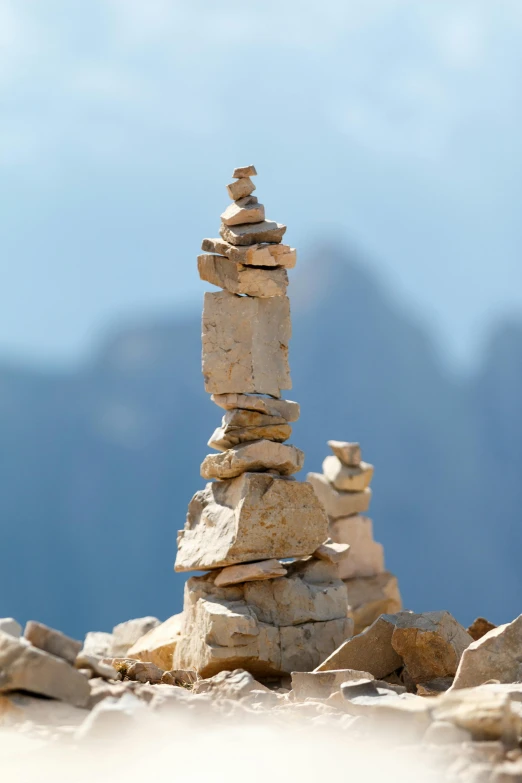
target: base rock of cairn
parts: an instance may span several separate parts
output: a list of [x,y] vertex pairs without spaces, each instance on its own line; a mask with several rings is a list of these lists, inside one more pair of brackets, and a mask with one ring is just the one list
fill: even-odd
[[207,444],[218,452],[207,456],[201,466],[201,477],[213,480],[190,501],[185,528],[179,532],[176,571],[208,570],[207,575],[190,578],[186,584],[181,631],[174,653],[173,668],[193,670],[205,678],[227,669],[245,668],[257,676],[280,676],[295,671],[310,671],[353,634],[353,621],[348,615],[347,589],[340,575],[349,546],[328,544],[328,519],[311,484],[297,481],[291,476],[304,466],[304,453],[286,441],[291,437],[291,423],[299,418],[299,404],[281,398],[281,390],[291,388],[288,354],[291,326],[287,270],[295,266],[296,251],[281,242],[287,227],[266,219],[264,206],[253,196],[255,167],[249,166],[234,170],[235,181],[226,188],[234,203],[223,212],[219,239],[204,239],[198,262],[199,277],[223,290],[205,294],[202,324],[202,365],[205,387],[225,415]]
[[359,444],[333,440],[327,442],[334,454],[325,458],[323,465],[323,474],[309,472],[307,479],[312,485],[328,516],[329,522],[329,535],[334,542],[344,543],[350,546],[349,556],[342,561],[339,567],[339,575],[346,585],[348,593],[349,615],[353,618],[357,634],[370,625],[383,613],[396,613],[403,607],[396,577],[385,570],[383,546],[373,540],[373,521],[363,514],[368,510],[371,499],[370,483],[373,475],[373,466],[362,461]]

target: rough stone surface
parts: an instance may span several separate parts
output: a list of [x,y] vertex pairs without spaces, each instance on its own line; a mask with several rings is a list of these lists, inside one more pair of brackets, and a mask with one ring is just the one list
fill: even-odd
[[381,678],[390,674],[402,665],[402,660],[392,645],[392,638],[395,627],[396,616],[383,614],[369,627],[361,633],[346,641],[323,662],[317,667],[316,671],[328,671],[342,669],[351,669],[368,672],[376,678]]
[[259,397],[253,395],[229,393],[230,394],[213,394],[211,398],[214,403],[226,410],[235,410],[237,409],[261,413],[266,415],[283,418],[289,422],[294,422],[299,419],[300,411],[300,407],[298,403],[291,401]]
[[295,700],[304,700],[308,698],[321,699],[327,699],[333,694],[340,691],[340,686],[347,681],[356,680],[363,678],[373,680],[373,675],[367,672],[363,672],[350,669],[340,669],[340,670],[305,672],[292,672],[292,689]]
[[231,199],[235,201],[248,196],[257,188],[250,178],[245,177],[227,185],[227,191]]
[[239,445],[219,454],[207,455],[201,466],[201,476],[206,479],[228,479],[237,477],[246,472],[268,471],[272,470],[283,476],[289,476],[301,470],[304,464],[304,452],[292,445],[268,440],[259,440]]
[[105,680],[120,680],[120,673],[111,665],[105,662],[98,657],[86,654],[82,651],[77,658],[75,666],[80,671],[86,672],[90,680],[93,677],[101,678]]
[[102,659],[108,657],[111,651],[113,640],[112,633],[102,632],[87,632],[82,649],[78,655],[76,664],[78,668],[82,668],[81,663],[83,656],[96,657],[94,658]]
[[339,564],[349,556],[350,546],[344,543],[326,542],[320,546],[314,551],[313,556],[321,560],[334,564]]
[[384,572],[385,568],[384,559],[384,550],[381,544],[374,541],[372,519],[361,515],[357,514],[351,516],[334,520],[330,524],[330,536],[334,541],[351,545],[349,555],[341,562],[339,574],[342,579],[349,579],[357,577],[371,577]]
[[211,254],[198,255],[198,271],[201,279],[226,290],[233,294],[265,298],[285,295],[288,284],[288,276],[285,268],[263,269],[256,267],[242,265],[225,257]]
[[287,575],[287,571],[276,558],[253,563],[249,563],[233,566],[229,566],[220,571],[216,577],[215,581],[215,585],[219,587],[252,581],[271,579]]
[[13,618],[0,618],[0,631],[11,635],[16,638],[20,638],[22,631],[22,626]]
[[241,199],[242,205],[236,201],[232,204],[222,213],[221,218],[224,225],[229,226],[260,223],[265,220],[265,210],[264,205],[257,203],[245,203],[248,199]]
[[179,535],[176,571],[183,571],[223,567],[240,563],[286,557],[300,557],[314,551],[327,537],[327,519],[312,489],[308,484],[276,477],[265,473],[246,473],[235,479],[207,484],[206,488],[196,494],[190,503],[185,528]]
[[522,681],[522,614],[511,623],[502,625],[493,629],[476,641],[472,641],[463,652],[453,685],[453,689],[467,688],[480,685],[488,680],[495,679],[502,683],[518,682]]
[[173,656],[176,645],[180,638],[183,621],[182,614],[180,613],[171,617],[164,622],[154,627],[142,636],[128,649],[127,654],[129,658],[134,658],[143,662],[150,662],[165,671],[172,669]]
[[157,684],[161,683],[164,670],[160,668],[150,661],[148,662],[136,661],[129,666],[126,671],[126,675],[129,679],[137,682],[146,683]]
[[276,244],[262,243],[249,246],[236,246],[229,243],[220,238],[205,238],[202,243],[203,251],[227,257],[231,260],[244,265],[258,267],[283,267],[287,269],[294,268],[296,264],[296,249],[281,243]]
[[197,680],[197,673],[192,670],[171,670],[169,671],[165,671],[162,676],[162,683],[177,686],[192,686]]
[[326,561],[318,559],[313,556],[309,556],[289,563],[284,563],[289,576],[298,575],[308,583],[315,584],[337,581],[339,578],[339,569],[337,564],[333,564]]
[[345,580],[348,597],[348,614],[353,618],[355,626],[355,633],[359,633],[374,622],[382,614],[390,614],[400,611],[402,604],[396,577],[387,571],[374,577],[356,578]]
[[251,164],[251,165],[240,167],[235,168],[232,175],[233,178],[244,178],[253,176],[257,175],[257,172],[255,166]]
[[361,449],[359,443],[333,440],[329,440],[328,445],[331,449],[336,457],[347,467],[358,467],[361,462]]
[[284,442],[291,436],[292,430],[286,419],[280,416],[271,416],[253,411],[239,410],[233,410],[226,413],[222,420],[222,425],[216,429],[208,442],[209,446],[222,452],[247,442],[258,440],[271,440],[277,442]]
[[475,642],[490,631],[496,628],[497,626],[493,624],[486,619],[481,617],[477,617],[473,622],[467,629],[467,631],[470,635]]
[[202,329],[203,357],[202,366],[206,391],[215,394],[222,394],[231,392],[268,394],[280,398],[280,390],[291,388],[290,373],[288,363],[288,348],[291,332],[289,299],[285,296],[267,298],[239,297],[224,291],[205,294]]
[[21,690],[54,698],[79,707],[85,707],[89,701],[90,691],[88,679],[64,660],[48,653],[32,645],[25,638],[16,638],[4,632],[0,632],[0,692],[7,692]]
[[322,474],[316,473],[308,473],[307,480],[313,487],[328,516],[333,519],[350,516],[356,514],[363,513],[368,510],[371,499],[371,489],[367,488],[362,492],[341,492],[335,489]]
[[449,690],[433,703],[431,710],[432,718],[437,721],[447,721],[460,728],[468,731],[484,740],[491,740],[502,739],[510,744],[521,730],[521,720],[519,715],[512,710],[509,695],[493,691],[486,691],[482,689],[472,689],[462,691]]
[[259,622],[279,626],[299,625],[308,622],[327,621],[346,617],[346,589],[341,579],[320,584],[310,583],[296,574],[269,580],[244,583],[244,598]]
[[25,627],[24,636],[31,644],[55,656],[63,659],[67,661],[71,664],[75,663],[78,654],[82,648],[82,643],[73,639],[54,629],[50,628],[43,624],[33,621],[28,621]]
[[269,220],[265,220],[259,223],[228,226],[222,223],[219,234],[228,243],[241,246],[258,244],[259,243],[280,243],[286,230],[286,226]]
[[404,612],[397,615],[392,641],[393,648],[402,658],[412,680],[416,683],[429,681],[439,677],[447,677],[455,674],[462,654],[472,641],[465,629],[446,610],[419,614]]
[[332,455],[325,458],[323,462],[323,472],[328,481],[338,490],[352,492],[362,492],[370,485],[374,470],[373,465],[363,462],[357,467],[348,467],[343,464],[338,457]]
[[126,656],[129,650],[135,643],[139,639],[150,630],[158,626],[160,622],[157,618],[148,616],[149,617],[138,618],[124,622],[115,626],[112,635],[112,643],[109,653],[109,657],[117,658]]

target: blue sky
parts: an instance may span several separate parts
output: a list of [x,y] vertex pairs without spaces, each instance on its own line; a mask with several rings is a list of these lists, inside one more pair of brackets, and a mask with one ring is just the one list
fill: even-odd
[[92,0],[72,3],[68,0],[0,0],[0,183],[2,266],[0,354],[42,361],[72,361],[87,352],[102,329],[118,319],[199,306],[202,288],[194,265],[202,236],[215,236],[228,198],[224,187],[234,166],[254,162],[259,170],[258,192],[269,217],[288,224],[287,240],[297,247],[301,258],[328,239],[355,243],[403,305],[431,324],[443,348],[457,365],[472,362],[493,319],[522,311],[521,220],[522,6],[518,0],[440,0],[420,3],[416,0],[268,0],[256,5],[228,0]]

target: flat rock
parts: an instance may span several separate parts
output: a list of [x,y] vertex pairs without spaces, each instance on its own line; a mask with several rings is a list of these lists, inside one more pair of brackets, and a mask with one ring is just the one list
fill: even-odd
[[350,545],[350,555],[341,562],[339,574],[342,579],[349,579],[359,577],[371,577],[385,572],[384,553],[383,545],[374,541],[372,520],[364,515],[356,514],[351,516],[332,520],[330,524],[330,535],[333,541]]
[[202,243],[203,251],[228,257],[231,260],[247,266],[262,267],[282,267],[288,269],[294,268],[296,264],[296,249],[281,243],[259,243],[249,246],[236,246],[220,238],[205,238]]
[[355,633],[359,633],[374,622],[381,614],[389,614],[401,611],[402,603],[396,577],[388,571],[373,577],[357,578],[344,580],[347,588],[348,600],[348,614],[353,618],[355,626]]
[[472,641],[465,629],[446,610],[419,614],[404,612],[397,614],[391,645],[404,661],[408,674],[415,683],[426,682],[437,678],[455,675],[462,654]]
[[472,641],[462,654],[453,685],[454,690],[476,686],[493,679],[503,683],[518,682],[522,680],[522,615],[510,623],[499,626],[493,629],[476,641]]
[[198,256],[198,271],[201,279],[220,287],[234,294],[265,298],[276,296],[285,296],[288,284],[287,271],[283,268],[263,269],[239,264],[223,256],[207,254]]
[[350,547],[348,544],[331,542],[325,542],[316,549],[313,554],[314,557],[333,564],[338,564],[345,560],[349,554]]
[[327,519],[311,487],[305,483],[281,478],[265,473],[245,473],[236,479],[210,483],[194,496],[189,506],[185,529],[179,533],[175,571],[184,571],[223,567],[240,563],[286,557],[301,557],[316,549],[327,537]]
[[221,215],[222,223],[226,226],[233,226],[238,225],[260,223],[265,220],[265,210],[264,205],[257,203],[248,203],[246,199],[240,199],[229,206]]
[[215,586],[220,587],[245,582],[277,578],[286,575],[287,571],[277,559],[271,559],[252,563],[247,563],[233,566],[229,566],[220,571],[216,577],[215,582]]
[[115,626],[112,633],[112,642],[108,657],[119,658],[126,657],[129,649],[146,633],[160,624],[160,621],[156,617],[146,616],[148,617],[138,618],[121,623]]
[[325,671],[343,669],[351,669],[368,672],[374,677],[381,678],[388,675],[402,665],[402,660],[392,645],[392,637],[395,627],[396,615],[382,615],[369,627],[361,633],[346,641],[323,662],[317,667],[316,671]]
[[249,177],[257,175],[256,169],[254,165],[247,165],[249,166],[238,167],[234,169],[232,176],[234,178],[242,178]]
[[343,492],[336,490],[322,474],[314,473],[307,474],[307,480],[313,487],[328,516],[333,519],[350,516],[356,514],[362,513],[368,510],[371,499],[371,489],[367,488],[361,492]]
[[288,345],[291,335],[290,306],[286,295],[267,298],[236,296],[226,291],[205,293],[202,328],[203,359],[202,364],[206,392],[213,394],[225,394],[231,392],[269,394],[275,397],[281,397],[280,390],[291,388],[290,372],[288,362]]
[[227,394],[213,394],[211,398],[214,403],[226,410],[234,410],[238,409],[256,412],[271,416],[280,417],[284,418],[287,422],[294,422],[299,419],[300,411],[300,407],[298,403],[292,401],[271,399],[244,394],[229,393]]
[[288,476],[301,470],[304,464],[304,453],[295,446],[267,440],[260,440],[243,444],[216,455],[212,454],[207,456],[202,463],[200,472],[202,477],[208,479],[227,479],[234,478],[246,472],[269,471],[275,471],[282,476]]
[[69,703],[77,707],[85,707],[89,701],[90,691],[88,679],[63,659],[52,655],[31,644],[25,638],[16,638],[4,632],[0,632],[0,692],[24,691],[45,696]]
[[272,221],[264,220],[263,222],[252,224],[245,224],[230,226],[222,224],[219,232],[222,238],[227,242],[234,245],[252,245],[260,243],[280,243],[286,231],[286,226]]
[[328,445],[331,449],[336,457],[347,467],[358,467],[361,462],[361,451],[360,444],[355,442],[348,442],[333,440],[328,440]]
[[208,442],[210,447],[221,451],[225,451],[243,443],[259,440],[270,440],[278,442],[284,442],[291,436],[292,428],[284,418],[279,416],[271,416],[253,411],[239,410],[231,410],[226,413],[222,421],[222,425],[215,430]]
[[348,467],[343,464],[338,457],[332,455],[325,458],[323,462],[323,472],[327,480],[338,490],[352,492],[362,492],[370,485],[374,470],[374,466],[362,461],[358,467]]
[[162,623],[154,627],[138,639],[127,651],[128,656],[143,662],[150,662],[165,671],[172,669],[173,656],[176,645],[179,641],[183,622],[182,614],[180,613],[171,617]]
[[467,631],[470,635],[475,642],[490,631],[496,628],[497,626],[493,624],[486,619],[482,617],[477,617],[473,622],[467,629]]
[[56,630],[35,621],[28,621],[25,627],[24,636],[31,644],[51,654],[67,661],[71,664],[75,663],[78,654],[82,648],[82,643],[71,638]]
[[16,638],[20,637],[22,633],[22,626],[13,618],[0,618],[0,631],[11,635]]
[[237,181],[230,183],[227,187],[227,191],[231,199],[235,201],[248,196],[257,188],[249,177],[243,177]]
[[363,672],[350,669],[340,669],[340,670],[306,672],[292,672],[292,690],[294,699],[302,701],[308,698],[327,700],[332,694],[340,691],[340,688],[343,683],[364,678],[372,681],[374,676],[367,672]]

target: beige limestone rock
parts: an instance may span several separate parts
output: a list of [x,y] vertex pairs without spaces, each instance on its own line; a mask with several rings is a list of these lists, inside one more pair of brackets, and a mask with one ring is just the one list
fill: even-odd
[[353,634],[353,621],[349,618],[339,618],[332,621],[308,623],[280,628],[281,666],[283,672],[288,673],[295,671],[308,671],[312,670],[346,639]]
[[358,467],[361,462],[361,449],[359,443],[333,440],[329,440],[328,445],[331,449],[336,457],[347,467]]
[[350,669],[338,669],[340,670],[304,672],[292,672],[292,691],[295,699],[302,701],[308,698],[327,700],[332,694],[340,691],[340,686],[347,681],[356,680],[363,678],[373,680],[373,675],[367,672],[363,672]]
[[335,456],[327,456],[323,462],[323,472],[328,481],[339,491],[358,492],[364,491],[370,484],[373,474],[374,466],[362,461],[358,467],[347,467]]
[[194,689],[194,693],[200,694],[205,693],[209,693],[214,697],[229,699],[240,699],[255,690],[261,690],[268,691],[268,688],[255,680],[253,676],[248,672],[241,669],[231,671],[225,670],[207,679],[199,679]]
[[283,476],[288,476],[301,470],[304,464],[304,453],[296,447],[291,445],[268,440],[258,440],[237,446],[219,454],[207,455],[201,466],[201,476],[206,479],[227,479],[234,478],[246,472],[267,471],[273,470]]
[[60,700],[78,707],[85,707],[89,701],[90,691],[88,679],[63,659],[50,654],[33,645],[24,638],[17,638],[4,632],[0,632],[0,693],[20,690]]
[[222,238],[227,242],[234,245],[252,245],[262,243],[280,243],[286,230],[286,226],[269,220],[264,220],[263,222],[252,224],[245,224],[229,226],[222,224],[219,232]]
[[291,334],[290,307],[287,296],[278,296],[269,298],[239,297],[224,291],[205,294],[202,328],[203,358],[202,365],[206,392],[214,394],[223,394],[232,392],[268,394],[280,398],[280,390],[291,388],[291,382],[288,361],[288,345]]
[[221,219],[224,225],[230,226],[259,223],[265,221],[265,210],[264,205],[257,203],[245,203],[247,199],[240,199],[240,203],[236,201],[228,207],[221,215]]
[[339,568],[337,564],[333,564],[323,560],[318,559],[313,556],[309,556],[301,559],[294,560],[293,562],[285,563],[289,576],[298,575],[310,584],[316,584],[328,582],[333,582],[339,579]]
[[361,492],[341,492],[335,489],[322,474],[314,473],[307,474],[307,481],[312,485],[317,496],[329,517],[334,519],[362,513],[368,510],[371,499],[371,489],[367,488]]
[[251,165],[240,167],[235,168],[232,175],[233,178],[244,178],[253,176],[257,175],[257,172],[255,166],[251,164]]
[[221,587],[245,582],[277,578],[286,575],[287,571],[278,560],[274,559],[267,560],[226,567],[219,572],[215,580],[215,586]]
[[223,567],[245,562],[286,557],[300,557],[314,550],[327,536],[327,519],[311,487],[305,483],[285,479],[264,473],[246,473],[235,479],[207,484],[206,488],[196,494],[190,503],[185,528],[179,535],[176,571],[184,571]]
[[227,191],[231,199],[235,201],[248,196],[257,188],[249,177],[243,177],[237,181],[230,183],[227,187]]
[[313,554],[314,557],[332,564],[340,564],[349,554],[350,547],[348,544],[336,543],[332,541],[327,541],[315,550]]
[[374,622],[382,614],[390,614],[400,611],[402,604],[396,577],[387,571],[374,577],[356,578],[345,580],[348,596],[349,615],[353,618],[355,626],[355,633],[359,633]]
[[101,678],[105,680],[120,680],[120,674],[113,666],[106,663],[98,657],[89,655],[82,652],[81,651],[75,663],[75,667],[80,671],[87,674],[89,679],[96,678]]
[[175,648],[180,638],[183,621],[182,614],[180,613],[171,617],[161,624],[154,627],[138,639],[127,651],[128,657],[144,662],[150,662],[165,671],[172,669],[172,661]]
[[460,691],[455,691],[451,689],[435,700],[427,702],[430,706],[432,718],[437,721],[447,721],[460,728],[468,731],[483,740],[490,740],[501,739],[508,744],[513,742],[522,729],[522,721],[520,715],[513,709],[508,695],[494,691],[486,692],[481,689],[467,689]]
[[148,617],[138,618],[121,623],[115,626],[112,633],[112,642],[108,657],[117,658],[121,658],[126,657],[129,649],[145,634],[152,629],[160,625],[160,621],[156,617],[146,616]]
[[370,577],[384,572],[385,568],[384,561],[384,550],[381,544],[373,540],[373,528],[371,518],[356,514],[351,516],[332,520],[330,524],[330,535],[334,541],[351,545],[349,555],[341,562],[339,574],[341,579],[350,579],[356,577]]
[[112,634],[105,632],[88,632],[83,643],[83,647],[77,657],[76,662],[77,668],[84,668],[81,662],[84,656],[92,657],[100,659],[106,658],[110,655],[113,639]]
[[227,394],[213,394],[211,398],[214,403],[226,410],[233,410],[237,409],[256,412],[271,416],[284,418],[287,422],[294,422],[299,419],[300,411],[300,407],[298,403],[291,401],[266,398],[244,394],[229,393]]
[[263,267],[282,267],[288,269],[294,268],[296,264],[296,249],[284,244],[259,243],[249,246],[235,246],[220,238],[205,238],[202,242],[202,250],[209,253],[225,256],[231,260],[246,266]]
[[265,581],[247,582],[244,586],[244,598],[260,622],[278,626],[298,625],[310,622],[335,620],[346,617],[346,588],[341,580],[318,584],[310,584],[298,575],[293,575]]
[[522,682],[522,615],[521,615],[510,623],[499,626],[491,630],[479,639],[471,642],[463,652],[453,685],[453,690],[477,686],[493,678],[501,683]]
[[475,642],[490,631],[496,628],[497,626],[493,624],[486,619],[482,617],[477,617],[473,622],[467,629],[467,631],[470,635]]
[[317,667],[316,671],[325,671],[341,669],[351,669],[368,672],[374,677],[381,678],[390,674],[402,665],[402,659],[394,649],[392,645],[392,638],[395,627],[396,616],[384,614],[361,633],[346,641],[323,662]]
[[17,638],[21,637],[22,629],[21,625],[13,618],[0,618],[0,631],[11,635]]
[[463,652],[471,644],[472,639],[462,626],[446,610],[419,614],[404,612],[397,615],[392,641],[393,648],[402,658],[412,680],[416,683],[429,681],[439,677],[447,677],[455,674]]
[[24,636],[31,644],[55,656],[63,659],[73,665],[82,647],[82,643],[71,638],[56,630],[35,621],[28,621],[25,627]]
[[233,294],[246,295],[253,297],[269,298],[275,296],[285,296],[289,279],[285,268],[263,269],[239,264],[222,256],[208,254],[198,256],[198,271],[201,279],[224,289]]
[[270,416],[253,411],[239,410],[232,410],[227,412],[223,418],[221,427],[217,428],[208,442],[209,446],[221,451],[225,451],[243,443],[259,440],[270,440],[278,442],[286,441],[291,436],[292,428],[283,417]]

